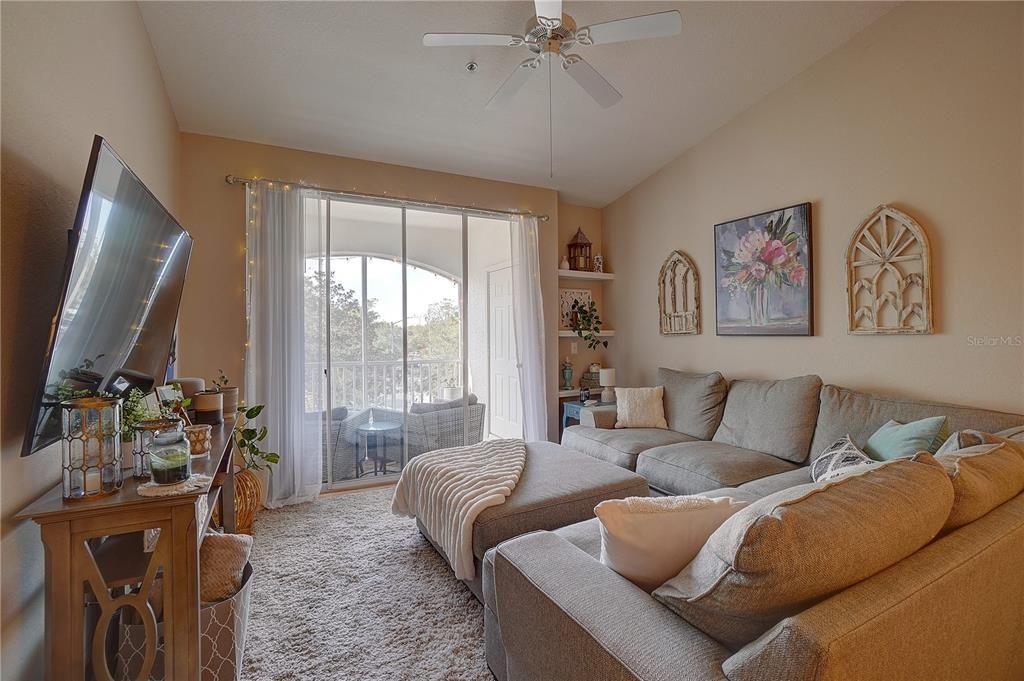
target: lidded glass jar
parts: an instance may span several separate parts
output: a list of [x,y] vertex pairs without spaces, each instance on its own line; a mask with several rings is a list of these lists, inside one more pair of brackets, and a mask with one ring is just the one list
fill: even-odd
[[149,451],[150,470],[152,482],[162,485],[175,484],[188,480],[191,475],[191,460],[190,447],[182,431],[169,431],[156,435]]
[[151,477],[151,468],[150,453],[156,438],[162,434],[180,432],[182,427],[181,417],[173,416],[159,418],[143,420],[135,423],[133,441],[133,474],[136,479],[147,479]]

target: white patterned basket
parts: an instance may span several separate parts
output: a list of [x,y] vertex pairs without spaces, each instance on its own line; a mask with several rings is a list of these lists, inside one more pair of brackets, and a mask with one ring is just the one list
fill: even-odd
[[[245,642],[252,585],[252,564],[247,564],[244,570],[241,588],[234,596],[223,601],[203,605],[200,612],[201,653],[201,681],[239,681]],[[114,678],[118,681],[134,681],[138,675],[143,661],[145,646],[145,628],[142,624],[121,623],[117,670]],[[158,624],[159,642],[150,681],[165,681],[164,666],[163,622]]]

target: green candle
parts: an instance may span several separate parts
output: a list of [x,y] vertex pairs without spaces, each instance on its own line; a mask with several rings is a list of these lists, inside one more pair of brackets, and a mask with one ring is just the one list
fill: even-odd
[[153,482],[157,484],[174,484],[188,480],[191,474],[191,458],[188,445],[184,440],[183,434],[178,432],[160,434],[155,438],[150,450],[150,469]]

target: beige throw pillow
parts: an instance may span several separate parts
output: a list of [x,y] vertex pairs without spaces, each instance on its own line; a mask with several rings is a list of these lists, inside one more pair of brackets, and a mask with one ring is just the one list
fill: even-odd
[[667,429],[667,423],[665,418],[663,398],[664,390],[663,386],[640,388],[615,388],[617,420],[614,428],[656,428]]
[[902,459],[852,472],[828,482],[801,485],[764,497],[736,513],[714,532],[696,557],[680,573],[655,591],[653,596],[696,627],[734,650],[754,640],[781,620],[900,561],[931,541],[943,527],[953,502],[953,488],[947,475],[929,454],[926,461]]
[[1024,488],[1024,447],[1017,443],[999,438],[997,442],[972,446],[936,456],[936,460],[945,468],[953,485],[954,499],[951,511],[943,530],[953,530],[976,520],[1020,493]]
[[252,536],[241,534],[222,534],[210,532],[204,538],[200,551],[200,597],[202,602],[218,602],[234,596],[241,587],[244,569],[247,564],[253,541]]
[[603,501],[595,507],[594,511],[601,524],[601,562],[649,593],[675,575],[696,556],[711,534],[735,512],[747,506],[747,502],[726,497],[713,499],[702,496],[676,496],[672,497],[636,497]]

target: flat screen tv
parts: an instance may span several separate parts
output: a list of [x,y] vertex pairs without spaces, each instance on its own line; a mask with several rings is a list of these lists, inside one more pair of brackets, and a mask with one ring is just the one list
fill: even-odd
[[63,271],[63,286],[50,331],[48,344],[22,453],[28,455],[57,441],[61,431],[59,402],[72,397],[102,393],[120,395],[137,386],[145,392],[166,380],[171,359],[179,306],[193,240],[100,135],[95,137]]

